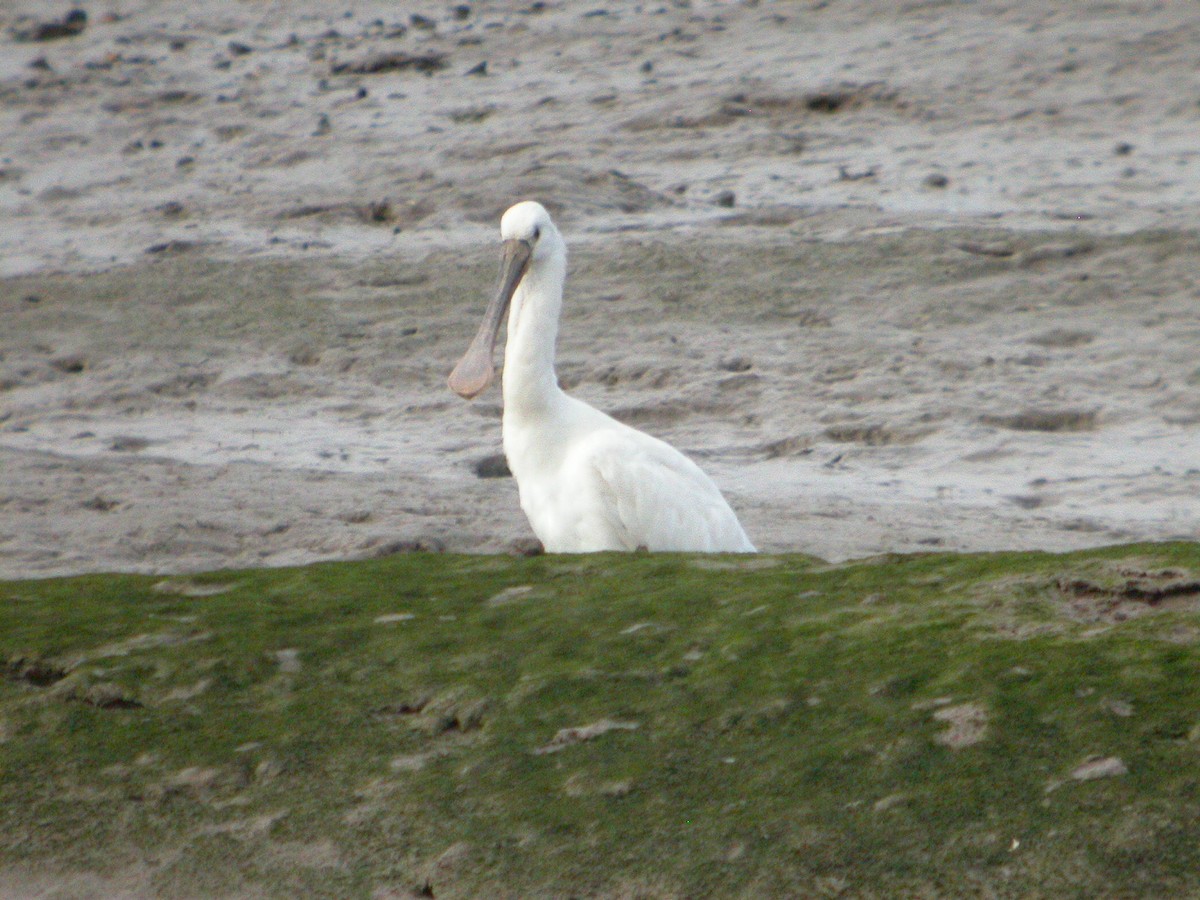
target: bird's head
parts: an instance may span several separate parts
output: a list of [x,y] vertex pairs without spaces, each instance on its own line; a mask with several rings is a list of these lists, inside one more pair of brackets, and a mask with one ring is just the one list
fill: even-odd
[[506,244],[511,241],[524,242],[535,256],[547,252],[551,245],[561,238],[547,210],[537,201],[523,201],[509,208],[501,218],[501,240]]
[[471,399],[486,389],[495,376],[493,356],[496,339],[505,314],[519,285],[529,269],[540,261],[566,253],[562,238],[545,208],[535,201],[523,201],[509,208],[500,220],[503,253],[499,286],[472,343],[449,377],[448,382],[452,390],[464,398]]

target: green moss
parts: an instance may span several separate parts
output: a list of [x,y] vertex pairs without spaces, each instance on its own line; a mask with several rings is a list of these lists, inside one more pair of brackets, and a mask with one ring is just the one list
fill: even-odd
[[[747,560],[639,555],[506,559],[413,554],[371,561],[160,579],[120,574],[0,585],[0,864],[125,878],[138,871],[144,890],[165,895],[361,896],[429,887],[436,896],[1009,896],[1182,895],[1200,890],[1200,673],[1198,592],[1129,599],[1129,583],[1184,584],[1200,570],[1200,545],[1119,547],[1073,555],[1013,554],[892,556],[834,567],[793,556]],[[1090,757],[1119,759],[1127,772],[1084,780],[1071,774]]]

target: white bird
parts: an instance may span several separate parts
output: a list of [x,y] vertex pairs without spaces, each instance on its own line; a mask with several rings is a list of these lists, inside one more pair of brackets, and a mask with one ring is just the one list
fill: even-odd
[[695,463],[666,443],[619,422],[562,391],[555,375],[554,358],[567,258],[565,243],[546,210],[536,202],[526,201],[509,208],[502,218],[503,261],[499,288],[470,347],[449,377],[449,387],[467,400],[481,393],[494,378],[493,351],[505,310],[510,306],[502,382],[504,404],[502,426],[504,452],[518,487],[522,509],[547,552],[591,552],[613,550],[756,552],[736,517],[715,484]]

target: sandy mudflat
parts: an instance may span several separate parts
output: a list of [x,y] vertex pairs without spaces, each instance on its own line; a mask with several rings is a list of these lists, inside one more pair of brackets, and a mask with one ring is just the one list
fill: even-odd
[[559,374],[576,394],[692,453],[723,487],[760,549],[844,558],[886,551],[1071,547],[1200,535],[1200,67],[1194,2],[464,4],[398,8],[394,3],[276,4],[97,2],[81,34],[47,41],[17,40],[47,18],[46,5],[18,1],[0,13],[0,577],[110,570],[168,571],[353,557],[424,545],[459,551],[502,551],[531,536],[509,479],[479,477],[476,464],[500,450],[498,391],[468,405],[447,392],[443,378],[470,339],[495,275],[497,215],[518,198],[539,198],[555,213],[572,251]]

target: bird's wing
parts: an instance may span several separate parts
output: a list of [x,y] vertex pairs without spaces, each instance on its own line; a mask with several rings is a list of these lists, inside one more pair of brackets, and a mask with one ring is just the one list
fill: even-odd
[[584,468],[591,481],[606,528],[627,550],[643,548],[654,551],[707,551],[754,552],[754,548],[718,488],[695,463],[666,443],[634,430],[608,430],[588,442]]

